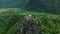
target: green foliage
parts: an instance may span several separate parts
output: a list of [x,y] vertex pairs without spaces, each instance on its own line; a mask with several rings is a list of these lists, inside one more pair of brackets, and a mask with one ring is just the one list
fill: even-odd
[[42,32],[47,33],[54,34],[52,33],[57,34],[60,32],[60,23],[59,25],[60,21],[60,17],[59,16],[57,17],[52,18],[54,17],[52,16],[42,16],[41,18],[41,16],[37,18],[40,23],[40,28],[45,31]]
[[28,9],[26,10],[32,10],[38,12],[36,11],[40,12],[43,12],[55,14],[60,14],[60,1],[58,0],[29,0],[26,6],[24,7]]
[[[54,16],[48,16],[44,15],[46,16],[32,16],[37,19],[39,23],[39,28],[43,30],[43,32],[41,33],[46,34],[54,34],[52,33],[57,34],[60,32],[60,16],[57,16],[57,17],[53,15]],[[18,28],[19,23],[17,23],[21,20],[20,19],[25,15],[15,14],[10,17],[8,18],[10,19],[5,19],[4,21],[0,20],[1,21],[0,24],[1,22],[2,24],[1,25],[0,28],[0,34],[14,34],[15,33],[17,28]],[[2,22],[4,22],[3,24]],[[0,17],[0,19],[1,19],[1,18]]]
[[60,0],[0,0],[0,7],[5,8],[23,8],[27,10],[32,10],[38,12],[43,12],[55,14],[60,14]]
[[[16,31],[19,26],[19,24],[22,18],[27,15],[30,14],[32,14],[32,17],[36,19],[37,19],[37,20],[39,23],[39,27],[43,32],[41,33],[46,34],[56,34],[60,33],[60,15],[57,15],[45,13],[32,12],[27,11],[29,12],[23,10],[22,12],[19,8],[19,11],[18,9],[14,10],[16,9],[9,9],[8,11],[4,11],[0,13],[0,34],[15,34]],[[11,12],[10,13],[10,11],[11,11]],[[12,11],[13,11],[13,12],[12,13]]]

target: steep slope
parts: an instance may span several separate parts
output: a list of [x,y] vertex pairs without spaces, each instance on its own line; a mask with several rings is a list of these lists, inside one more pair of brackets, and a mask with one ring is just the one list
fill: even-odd
[[50,13],[59,14],[60,12],[60,1],[58,0],[29,0],[28,4],[25,6],[28,10],[36,10],[34,11],[38,10],[40,12],[46,12]]
[[[39,28],[44,32],[41,33],[46,34],[59,34],[60,32],[60,15],[56,15],[44,13],[40,13],[36,12],[24,11],[19,9],[13,8],[15,9],[8,9],[10,10],[5,9],[8,11],[4,11],[0,13],[0,34],[15,34],[16,30],[17,29],[20,22],[21,18],[29,14],[32,14],[32,17],[38,20],[39,24]],[[12,11],[13,11],[13,12],[12,13]]]
[[27,10],[32,10],[42,12],[51,13],[56,14],[60,14],[60,1],[58,0],[0,0],[0,8],[3,8],[1,7],[6,8],[23,8]]
[[42,9],[46,9],[47,8],[45,4],[44,0],[29,0],[28,4],[27,5],[28,8],[33,9],[40,9],[38,10]]

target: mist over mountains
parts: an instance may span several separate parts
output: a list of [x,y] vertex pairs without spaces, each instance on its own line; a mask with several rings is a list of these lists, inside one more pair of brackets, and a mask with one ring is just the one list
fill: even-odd
[[46,12],[53,13],[60,14],[60,1],[58,0],[0,0],[0,8],[24,8],[28,10],[35,10],[36,12],[36,10],[40,12]]
[[26,2],[26,0],[0,0],[0,7],[3,8],[1,7],[6,8],[17,8],[23,6]]

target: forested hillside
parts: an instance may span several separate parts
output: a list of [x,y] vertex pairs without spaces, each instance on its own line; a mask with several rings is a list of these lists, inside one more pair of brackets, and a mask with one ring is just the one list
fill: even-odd
[[33,10],[37,11],[38,9],[38,12],[45,12],[49,13],[60,14],[60,1],[58,0],[0,0],[0,7],[11,8],[23,8],[27,10]]
[[[9,8],[7,9],[0,9],[1,10],[0,15],[0,34],[15,34],[16,31],[19,26],[20,20],[25,16],[29,14],[32,14],[32,17],[38,20],[39,24],[40,31],[41,30],[43,31],[40,33],[45,34],[59,34],[60,32],[60,15],[56,15],[45,13],[41,13],[28,11],[22,10],[19,8]],[[4,10],[6,11],[3,11]],[[27,25],[28,27],[28,24]]]
[[60,1],[58,0],[29,0],[28,4],[26,6],[28,10],[37,10],[41,12],[45,12],[57,14],[60,14]]
[[[21,22],[20,22],[23,18],[24,17],[30,14],[32,15],[30,16],[38,21],[38,28],[42,31],[39,31],[43,34],[60,34],[60,0],[0,0],[0,34],[16,34],[16,32]],[[17,31],[21,33],[18,34],[20,34],[22,33],[19,31]],[[26,24],[27,26],[29,25],[27,24]],[[27,28],[26,27],[26,29],[27,29]]]

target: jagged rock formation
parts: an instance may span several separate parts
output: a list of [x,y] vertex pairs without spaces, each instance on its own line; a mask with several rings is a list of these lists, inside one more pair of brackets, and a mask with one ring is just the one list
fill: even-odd
[[18,29],[17,30],[15,34],[42,34],[42,32],[39,28],[38,26],[38,22],[35,18],[34,20],[31,16],[25,16],[23,20],[21,22]]

